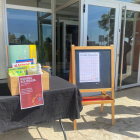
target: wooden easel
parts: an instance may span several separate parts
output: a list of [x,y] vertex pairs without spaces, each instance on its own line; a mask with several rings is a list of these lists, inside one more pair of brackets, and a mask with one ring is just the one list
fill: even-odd
[[[76,85],[76,80],[75,63],[75,51],[78,50],[110,50],[111,52],[111,59],[110,57],[111,61],[111,88],[107,88],[93,89],[80,89],[81,94],[82,93],[87,92],[101,92],[102,95],[100,96],[87,97],[83,97],[83,99],[82,104],[85,105],[97,104],[101,104],[100,114],[101,113],[103,112],[103,108],[104,104],[106,104],[111,103],[112,117],[112,125],[115,125],[115,121],[114,117],[115,113],[114,102],[115,104],[114,95],[114,47],[113,45],[109,46],[93,46],[89,47],[77,46],[72,45],[71,48],[71,52],[70,65],[69,82],[70,82],[75,85]],[[74,123],[74,130],[77,130],[77,123],[75,118]],[[111,92],[111,97],[108,96],[106,92],[109,91]]]

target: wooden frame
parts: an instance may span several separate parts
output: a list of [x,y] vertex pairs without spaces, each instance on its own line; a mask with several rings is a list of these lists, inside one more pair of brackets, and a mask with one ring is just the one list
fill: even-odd
[[[111,61],[111,88],[92,89],[79,89],[81,93],[86,92],[101,92],[102,95],[101,96],[87,97],[83,97],[83,99],[82,104],[84,105],[97,104],[101,104],[101,108],[100,113],[104,112],[103,111],[103,105],[106,104],[111,103],[112,109],[111,107],[112,113],[112,125],[115,125],[114,114],[115,116],[114,102],[115,104],[114,95],[114,47],[113,45],[109,46],[89,46],[91,47],[83,46],[76,46],[72,45],[71,48],[71,52],[70,65],[69,82],[70,82],[75,85],[76,85],[76,81],[75,64],[75,50],[110,50],[111,52],[111,59],[110,57]],[[77,130],[77,124],[75,119],[74,122],[74,130]],[[111,91],[111,97],[108,97],[110,96],[106,94],[107,91]],[[84,102],[84,100],[87,100],[87,99],[89,100]],[[101,100],[98,100],[99,99]]]

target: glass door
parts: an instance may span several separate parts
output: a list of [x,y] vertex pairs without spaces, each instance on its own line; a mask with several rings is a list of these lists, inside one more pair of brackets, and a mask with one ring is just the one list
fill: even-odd
[[78,22],[76,21],[65,21],[67,20],[63,21],[63,73],[69,73],[70,61],[70,55],[71,45],[75,44],[73,45],[78,46]]
[[140,47],[140,12],[135,11],[127,9],[127,6],[123,6],[125,7],[122,7],[122,12],[121,27],[120,44],[119,51],[119,55],[118,74],[118,89],[121,89],[139,85],[139,71]]
[[95,0],[86,0],[85,8],[84,21],[84,29],[85,27],[84,34],[84,40],[85,40],[83,44],[85,46],[108,46],[113,44],[116,48],[117,42],[117,35],[118,23],[119,8],[119,4],[116,4],[114,3]]
[[120,33],[119,26],[120,5],[116,3],[104,1],[94,0],[85,0],[85,13],[83,14],[84,24],[83,32],[84,32],[83,36],[84,40],[82,44],[84,46],[109,46],[113,44],[114,46],[114,60],[115,78],[116,79],[117,74],[119,74],[116,71],[117,64],[116,66],[117,58],[117,50],[119,46]]
[[79,36],[78,31],[79,33],[79,2],[77,2],[64,8],[59,11],[56,12],[56,75],[66,80],[69,80],[69,76],[70,60],[70,54],[71,46],[72,44],[76,46],[78,46]]

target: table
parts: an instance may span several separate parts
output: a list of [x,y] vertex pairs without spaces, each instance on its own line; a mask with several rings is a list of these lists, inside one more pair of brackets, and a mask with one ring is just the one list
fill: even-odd
[[[50,90],[48,91],[44,91],[44,104],[45,105],[36,107],[23,110],[21,110],[20,105],[20,96],[0,96],[0,133],[11,130],[16,128],[20,128],[29,126],[34,125],[38,123],[43,123],[52,121],[56,120],[60,120],[60,125],[61,123],[61,119],[68,118],[73,121],[75,119],[79,119],[80,117],[80,110],[81,112],[83,108],[82,105],[82,97],[77,86],[76,86],[61,78],[56,76],[52,76],[50,79]],[[4,95],[10,95],[10,91],[5,87],[4,89],[0,90],[0,95],[3,95],[4,90],[6,91]],[[64,127],[61,124],[62,128]]]

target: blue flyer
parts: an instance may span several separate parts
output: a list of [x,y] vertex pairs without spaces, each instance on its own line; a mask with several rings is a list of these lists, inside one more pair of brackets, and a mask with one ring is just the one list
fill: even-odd
[[16,63],[20,63],[27,62],[31,62],[31,64],[34,64],[34,59],[23,59],[21,60],[16,60]]

